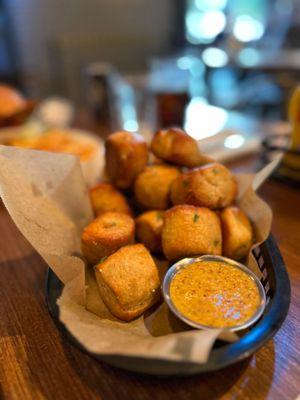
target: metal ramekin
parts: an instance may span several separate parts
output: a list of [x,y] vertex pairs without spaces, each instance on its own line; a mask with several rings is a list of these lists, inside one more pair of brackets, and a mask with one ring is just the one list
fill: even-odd
[[214,327],[200,324],[184,316],[175,306],[170,296],[170,285],[173,278],[180,270],[188,266],[189,264],[200,261],[215,261],[224,262],[245,272],[255,283],[258,289],[261,300],[256,312],[251,318],[242,324],[231,327],[223,327],[231,331],[239,331],[247,328],[256,322],[260,317],[265,309],[266,301],[266,295],[262,284],[255,274],[248,268],[244,265],[240,263],[225,257],[212,255],[204,255],[200,257],[182,259],[170,267],[165,276],[162,287],[163,295],[166,302],[173,313],[180,319],[187,324],[198,329],[217,329]]

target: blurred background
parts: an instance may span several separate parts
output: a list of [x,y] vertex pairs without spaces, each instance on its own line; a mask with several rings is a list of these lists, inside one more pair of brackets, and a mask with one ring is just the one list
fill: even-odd
[[[183,125],[190,135],[198,139],[208,137],[219,131],[233,119],[237,127],[240,121],[255,131],[255,120],[273,121],[286,118],[286,101],[299,79],[300,63],[300,2],[296,0],[90,0],[0,0],[0,81],[9,83],[18,87],[30,98],[37,99],[56,94],[70,99],[79,107],[88,105],[101,123],[109,123],[109,129],[143,130],[145,135],[157,126]],[[232,142],[233,147],[239,144]]]

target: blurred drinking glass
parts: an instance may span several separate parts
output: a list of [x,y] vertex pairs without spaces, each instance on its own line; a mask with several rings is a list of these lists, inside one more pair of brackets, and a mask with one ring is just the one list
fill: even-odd
[[120,128],[127,131],[140,133],[149,143],[156,128],[156,118],[154,100],[148,85],[148,74],[136,74],[134,75],[124,76],[121,82],[119,82],[118,89],[118,109],[120,124],[121,124]]
[[100,126],[109,130],[115,130],[117,127],[117,122],[115,117],[117,113],[115,109],[116,105],[116,90],[118,75],[115,69],[111,64],[104,62],[95,62],[88,65],[85,71],[85,75],[87,86],[87,100],[88,106],[92,113],[97,123]]
[[156,120],[158,129],[174,125],[183,126],[186,108],[190,100],[194,96],[202,96],[204,91],[203,77],[204,69],[203,65],[199,58],[189,55],[184,56],[158,59],[152,60],[150,68],[149,85],[150,89],[154,96],[156,101]]

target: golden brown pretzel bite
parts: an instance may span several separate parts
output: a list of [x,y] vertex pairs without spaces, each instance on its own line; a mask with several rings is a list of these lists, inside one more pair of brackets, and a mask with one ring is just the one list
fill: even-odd
[[180,176],[172,183],[171,192],[171,197],[173,204],[190,204],[198,206],[203,206],[214,209],[217,209],[225,207],[231,204],[234,200],[237,194],[237,184],[235,178],[226,167],[218,163],[213,163],[192,170],[185,173]]
[[148,160],[148,145],[141,135],[124,131],[120,131],[110,135],[106,141],[106,171],[109,178],[118,188],[123,189],[129,188],[133,183],[136,176],[145,166]]
[[170,202],[170,187],[175,178],[180,175],[179,169],[173,166],[162,164],[157,165],[147,166],[137,177],[134,186],[135,197],[139,204],[144,208],[162,210],[167,208]]
[[163,223],[163,217],[164,211],[148,211],[136,217],[136,235],[139,241],[145,245],[150,251],[155,252],[159,252],[162,250],[161,243],[161,235]]
[[234,259],[239,260],[247,256],[250,250],[251,246],[253,242],[253,230],[250,222],[248,218],[244,212],[237,207],[232,206],[224,208],[220,214],[222,228],[223,238],[223,255]]
[[152,152],[159,158],[172,163],[190,168],[196,167],[213,161],[212,159],[202,154],[199,149],[198,143],[184,131],[178,128],[168,128],[170,129],[160,130],[154,135],[151,145]]
[[102,299],[113,315],[125,321],[129,321],[137,317],[159,300],[160,296],[160,292],[159,288],[160,284],[159,276],[157,268],[148,250],[141,244],[124,246],[95,267],[96,278]]
[[178,260],[185,257],[198,256],[208,254],[221,255],[222,247],[222,240],[221,227],[219,218],[215,212],[205,207],[197,207],[189,205],[180,205],[173,207],[165,212],[164,219],[164,223],[162,233],[162,245],[165,256],[171,261]]
[[102,214],[94,220],[83,230],[82,237],[82,251],[85,257],[90,264],[95,264],[100,261],[100,259],[113,253],[121,247],[134,242],[134,221],[130,216],[115,212],[108,212],[103,214]]
[[94,187],[89,190],[89,194],[93,210],[96,216],[98,216],[104,212],[113,211],[130,215],[133,214],[128,203],[125,196],[112,185],[108,183],[101,183]]

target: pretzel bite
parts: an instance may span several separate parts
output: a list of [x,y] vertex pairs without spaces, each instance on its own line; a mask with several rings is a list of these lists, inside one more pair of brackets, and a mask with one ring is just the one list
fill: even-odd
[[178,165],[190,168],[196,167],[207,163],[213,161],[212,159],[201,154],[197,142],[184,131],[178,128],[171,128],[164,130],[159,130],[154,136],[151,145],[151,150],[157,157]]
[[171,208],[165,212],[162,234],[162,245],[165,256],[171,261],[178,260],[185,257],[198,256],[206,254],[221,255],[222,249],[222,238],[220,220],[215,212],[205,207],[197,207],[189,205],[180,205]]
[[132,213],[130,207],[124,195],[120,192],[112,185],[108,183],[101,183],[96,186],[90,189],[89,194],[92,207],[94,212],[96,216],[106,212],[111,211],[122,213],[129,215],[133,214]]
[[106,141],[106,171],[109,178],[118,188],[125,189],[130,187],[138,173],[144,168],[148,160],[148,146],[145,140],[138,134],[121,131],[110,135]]
[[213,209],[217,209],[225,207],[231,204],[237,195],[237,184],[235,178],[225,166],[217,163],[213,163],[192,170],[185,173],[178,177],[173,183],[171,189],[171,197],[173,204],[190,204],[198,206],[204,206]]
[[222,228],[223,240],[223,255],[234,259],[239,260],[246,257],[250,250],[251,246],[253,242],[253,230],[250,222],[248,218],[243,211],[237,207],[231,206],[225,208],[220,214]]
[[168,206],[170,201],[170,188],[173,181],[180,175],[180,171],[175,167],[161,164],[159,165],[154,165],[146,167],[137,177],[134,186],[135,197],[138,203],[143,207],[147,209],[165,210]]
[[129,321],[137,317],[159,300],[160,296],[159,288],[160,284],[158,270],[150,254],[142,244],[135,244],[123,247],[117,251],[95,267],[95,272],[100,294],[105,304],[113,315],[125,321]]
[[90,264],[96,264],[100,259],[113,253],[121,247],[134,242],[134,221],[130,216],[115,212],[108,212],[101,215],[94,220],[83,230],[82,237],[82,253]]
[[155,252],[160,252],[162,248],[161,247],[161,234],[163,223],[163,211],[147,211],[139,216],[135,221],[136,223],[136,235],[139,241],[145,245],[150,251]]

